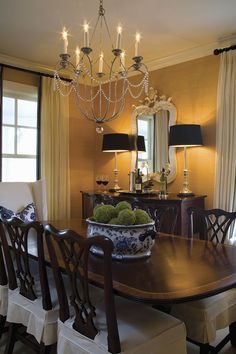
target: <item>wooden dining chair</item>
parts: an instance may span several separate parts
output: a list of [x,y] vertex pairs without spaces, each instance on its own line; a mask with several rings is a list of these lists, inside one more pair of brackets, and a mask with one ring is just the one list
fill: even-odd
[[178,207],[175,205],[166,204],[155,206],[155,204],[151,202],[150,204],[148,201],[141,201],[137,198],[133,198],[132,203],[133,208],[137,208],[144,209],[155,222],[156,231],[158,232],[170,234],[176,234],[176,228],[178,213]]
[[[186,336],[184,324],[180,321],[166,314],[153,309],[149,306],[119,297],[114,297],[112,279],[112,256],[113,244],[111,240],[103,236],[97,236],[89,238],[85,238],[70,230],[57,230],[50,225],[45,225],[46,238],[57,289],[60,308],[60,316],[58,326],[58,337],[57,354],[85,353],[90,354],[121,353],[152,354],[186,353]],[[70,284],[70,290],[66,292],[62,272],[62,268],[66,271]],[[99,258],[90,253],[90,249],[94,246],[102,250],[103,256]],[[95,267],[101,269],[101,275],[92,275],[90,267],[91,262],[95,262]],[[99,281],[104,285],[102,289],[89,285],[89,280],[94,282]]]
[[196,222],[201,225],[199,235],[200,239],[212,241],[218,243],[223,243],[227,241],[227,237],[229,229],[232,224],[236,219],[236,212],[228,212],[221,209],[216,209],[206,210],[198,208],[188,208],[189,228],[189,237],[194,237],[194,225]]
[[[56,298],[50,295],[56,295],[56,291],[53,291],[53,278],[49,283],[47,271],[44,258],[43,236],[44,232],[43,226],[38,222],[25,223],[17,218],[14,218],[3,222],[4,228],[0,234],[5,258],[9,282],[7,320],[9,324],[8,338],[4,354],[10,354],[13,352],[15,341],[20,340],[32,347],[36,351],[42,354],[50,352],[52,346],[57,340],[57,322],[59,314]],[[28,245],[31,238],[36,238],[37,244],[37,262],[29,258],[28,249]],[[35,340],[31,340],[33,336]],[[29,339],[29,334],[32,335]]]
[[[4,332],[6,320],[7,311],[8,303],[8,280],[6,272],[4,259],[2,251],[2,247],[0,243],[0,339],[1,337],[3,332]],[[4,231],[2,223],[0,221],[0,234]]]
[[[174,305],[171,310],[171,314],[185,322],[187,333],[187,337],[192,341],[200,346],[200,354],[218,353],[230,339],[232,346],[236,347],[236,289],[230,289],[220,294],[196,301],[192,301],[182,304]],[[219,209],[205,210],[198,208],[188,208],[189,222],[189,237],[195,237],[194,232],[194,223],[198,223],[201,225],[200,230],[200,239],[216,243],[224,243],[227,239],[227,235],[229,228],[236,219],[236,212],[229,212]],[[229,334],[214,348],[209,344],[216,339],[217,330],[221,329],[229,327]]]

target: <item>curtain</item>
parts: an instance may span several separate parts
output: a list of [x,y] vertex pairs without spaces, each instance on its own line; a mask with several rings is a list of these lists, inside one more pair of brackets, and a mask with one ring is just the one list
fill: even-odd
[[54,91],[53,79],[46,77],[42,77],[42,84],[41,117],[41,175],[46,181],[46,186],[48,213],[49,220],[58,220],[65,219],[70,217],[70,196],[69,161],[69,101],[68,97],[61,96],[58,92]]
[[[236,128],[236,51],[229,51],[221,54],[218,88],[217,107],[216,141],[216,177],[214,199],[214,207],[223,209],[227,211],[236,211],[236,154],[235,150]],[[233,236],[236,237],[236,228],[234,227],[230,229],[229,239]]]
[[169,146],[168,142],[169,132],[169,114],[168,110],[161,110],[156,113],[155,126],[155,142],[154,146],[158,146],[158,149],[155,150],[155,170],[157,171],[161,171],[163,167],[165,169],[166,165],[169,161]]

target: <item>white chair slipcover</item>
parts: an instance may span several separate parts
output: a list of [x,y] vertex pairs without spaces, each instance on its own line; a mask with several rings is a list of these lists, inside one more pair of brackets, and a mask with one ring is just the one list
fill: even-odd
[[[130,354],[186,354],[186,332],[184,323],[176,319],[171,316],[145,305],[131,301],[116,296],[115,300],[118,326],[121,346],[121,353]],[[101,301],[96,307],[95,326],[100,330],[94,340],[89,339],[72,328],[73,317],[64,322],[59,321],[58,326],[58,337],[57,354],[109,354],[107,347],[107,336],[105,312]]]
[[54,285],[52,272],[48,270],[48,279],[50,286],[50,291],[53,309],[52,310],[47,311],[42,308],[42,300],[40,288],[40,284],[39,280],[35,278],[35,284],[34,288],[37,298],[33,301],[28,299],[20,294],[19,293],[19,288],[12,290],[8,289],[8,300],[7,321],[11,323],[16,323],[23,324],[27,329],[27,333],[31,334],[37,339],[38,343],[42,342],[46,345],[50,345],[57,342],[57,325],[59,314],[59,306],[57,300],[57,294]]
[[12,211],[17,212],[25,207],[33,201],[36,207],[36,212],[37,220],[47,220],[47,206],[46,197],[45,180],[39,180],[35,182],[0,182],[0,205],[12,210]]
[[8,285],[0,285],[0,315],[4,316],[4,318],[7,314],[8,300]]
[[171,314],[185,323],[188,337],[193,340],[204,344],[213,342],[216,337],[216,331],[228,327],[232,322],[236,321],[236,289],[232,289],[219,294],[203,299],[174,305],[171,310]]

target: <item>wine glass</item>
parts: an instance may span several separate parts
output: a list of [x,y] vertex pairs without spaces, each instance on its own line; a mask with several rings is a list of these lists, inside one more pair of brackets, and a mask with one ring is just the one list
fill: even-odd
[[96,178],[96,182],[98,185],[98,191],[101,191],[99,187],[101,186],[102,182],[102,176],[101,175],[97,175]]
[[108,193],[107,192],[105,188],[105,187],[109,182],[109,176],[107,175],[102,175],[101,182],[104,187],[104,193]]

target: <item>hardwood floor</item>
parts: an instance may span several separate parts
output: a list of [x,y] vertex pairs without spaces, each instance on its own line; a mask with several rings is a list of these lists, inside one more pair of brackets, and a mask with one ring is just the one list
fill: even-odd
[[[32,350],[27,348],[26,346],[19,342],[15,344],[14,353],[15,354],[36,354]],[[196,346],[190,343],[187,343],[187,354],[199,354],[199,348]],[[220,353],[223,354],[236,354],[236,348],[232,348],[229,342],[222,350]],[[4,352],[4,348],[6,341],[6,335],[5,333],[0,341],[0,354],[3,354]],[[222,331],[221,335],[222,337],[225,331]],[[175,353],[178,354],[182,354],[180,353]]]

